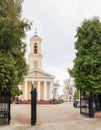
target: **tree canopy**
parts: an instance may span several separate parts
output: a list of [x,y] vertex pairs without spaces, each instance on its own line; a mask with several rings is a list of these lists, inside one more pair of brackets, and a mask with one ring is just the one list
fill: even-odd
[[22,19],[21,15],[22,11],[22,0],[0,0],[0,90],[4,89],[8,89],[10,87],[11,92],[13,96],[17,94],[18,94],[18,84],[22,82],[23,81],[23,77],[27,72],[27,66],[25,58],[26,46],[26,44],[23,39],[24,39],[26,35],[26,31],[28,31],[29,30],[31,26],[31,22],[30,22],[26,19]]
[[70,73],[72,77],[74,77],[76,88],[80,90],[80,89],[83,90],[87,91],[92,90],[97,90],[98,92],[101,91],[101,23],[98,17],[94,17],[88,20],[84,20],[82,24],[77,28],[76,39],[77,39],[74,45],[75,45],[76,53],[76,58],[74,60],[74,66],[72,70],[69,70]]

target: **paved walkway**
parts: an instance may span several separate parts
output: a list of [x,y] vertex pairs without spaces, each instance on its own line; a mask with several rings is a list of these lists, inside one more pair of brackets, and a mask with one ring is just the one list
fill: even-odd
[[73,108],[72,103],[68,103],[70,102],[66,103],[65,103],[57,105],[37,105],[37,121],[36,126],[32,126],[30,125],[31,121],[31,114],[30,116],[31,110],[31,106],[29,105],[23,105],[17,104],[19,105],[12,104],[12,112],[11,114],[12,118],[11,122],[9,126],[2,126],[1,125],[0,130],[101,130],[101,119],[90,119],[84,116],[79,114],[79,109],[77,108]]

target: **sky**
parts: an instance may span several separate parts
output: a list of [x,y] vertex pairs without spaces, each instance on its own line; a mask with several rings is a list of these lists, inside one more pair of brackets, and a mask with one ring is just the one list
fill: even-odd
[[36,27],[38,36],[42,38],[42,45],[43,65],[43,70],[55,76],[55,79],[58,79],[63,84],[63,80],[69,78],[69,74],[67,72],[67,68],[72,68],[73,66],[73,61],[75,57],[75,53],[76,51],[74,48],[74,44],[76,40],[75,37],[77,31],[77,27],[81,26],[82,23],[84,19],[89,19],[95,16],[98,16],[101,20],[101,0],[24,0],[23,4],[22,5],[22,17],[27,19],[33,22],[33,27],[32,25],[31,30],[26,33],[26,38],[25,40],[27,45],[26,60],[30,51],[29,45],[30,47],[30,41],[29,41],[32,36],[34,36],[35,30]]

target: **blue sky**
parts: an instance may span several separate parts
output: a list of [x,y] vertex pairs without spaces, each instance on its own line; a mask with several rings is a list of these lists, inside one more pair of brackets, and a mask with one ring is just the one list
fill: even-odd
[[27,50],[26,57],[28,57],[29,51],[29,42],[30,38],[34,35],[35,29],[36,27],[37,29],[38,35],[43,39],[42,44],[43,64],[43,70],[52,74],[56,76],[56,79],[59,79],[61,83],[64,79],[68,78],[68,73],[66,72],[67,68],[72,68],[73,66],[73,59],[75,58],[75,54],[74,43],[76,39],[74,37],[76,34],[76,30],[78,26],[80,26],[83,20],[86,19],[92,18],[93,16],[97,16],[101,19],[101,0],[24,0],[23,5],[23,17],[28,19],[31,21],[33,21],[33,25],[31,30],[27,33],[26,41],[27,45]]

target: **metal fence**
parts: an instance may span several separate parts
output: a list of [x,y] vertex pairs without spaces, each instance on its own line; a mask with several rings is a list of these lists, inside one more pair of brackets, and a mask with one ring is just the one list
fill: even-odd
[[10,123],[11,116],[10,115],[10,100],[11,96],[10,95],[10,91],[6,92],[8,91],[3,91],[0,95],[0,125],[9,125]]
[[81,91],[80,92],[80,113],[88,116],[91,118],[94,118],[94,113],[100,111],[101,111],[101,94],[97,94],[92,91],[90,91],[89,96],[85,95],[85,93]]

